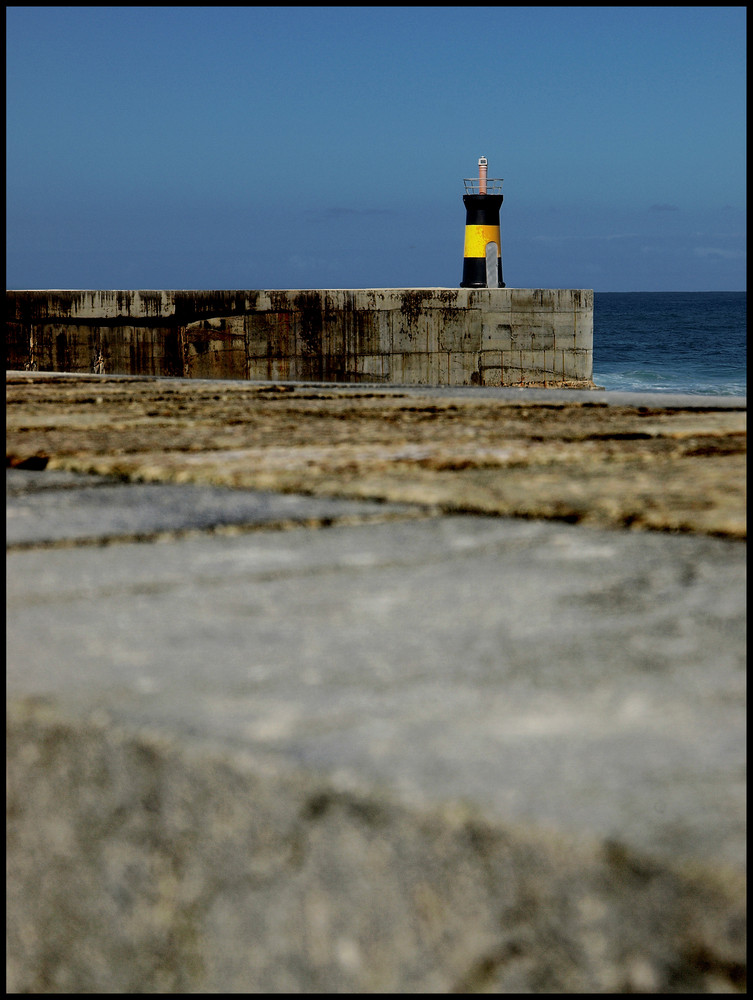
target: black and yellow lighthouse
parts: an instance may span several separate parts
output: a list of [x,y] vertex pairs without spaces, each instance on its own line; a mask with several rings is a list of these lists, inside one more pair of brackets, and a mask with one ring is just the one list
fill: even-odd
[[460,287],[468,288],[505,287],[502,274],[500,231],[500,209],[503,199],[501,192],[502,179],[487,178],[487,159],[483,156],[479,160],[479,178],[468,178],[464,180],[466,193],[462,199],[466,208],[466,218],[463,275]]

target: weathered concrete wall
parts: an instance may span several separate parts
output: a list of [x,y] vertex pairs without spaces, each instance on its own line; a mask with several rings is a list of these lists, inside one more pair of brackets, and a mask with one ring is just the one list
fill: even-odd
[[305,380],[430,385],[512,385],[593,388],[593,291],[554,289],[403,289],[240,291],[7,291],[6,369],[266,380]]

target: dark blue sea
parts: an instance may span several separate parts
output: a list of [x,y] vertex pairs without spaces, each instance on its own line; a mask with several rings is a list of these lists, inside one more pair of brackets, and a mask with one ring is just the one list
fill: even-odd
[[746,396],[746,292],[700,292],[598,293],[594,294],[594,383],[608,390],[667,393],[736,396]]

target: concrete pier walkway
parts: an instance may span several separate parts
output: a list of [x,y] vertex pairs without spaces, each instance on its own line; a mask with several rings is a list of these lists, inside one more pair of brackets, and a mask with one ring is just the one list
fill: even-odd
[[8,988],[10,992],[697,992],[745,992],[745,401],[509,391],[267,385],[9,373],[7,381]]

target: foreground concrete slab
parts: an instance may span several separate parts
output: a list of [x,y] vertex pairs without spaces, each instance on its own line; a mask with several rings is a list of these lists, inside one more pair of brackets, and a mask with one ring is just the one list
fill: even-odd
[[7,375],[8,989],[20,992],[745,992],[745,401],[571,391],[271,384],[29,373]]
[[235,532],[252,528],[299,525],[318,526],[339,522],[351,523],[399,517],[421,516],[422,510],[414,505],[360,502],[258,491],[237,491],[207,486],[152,483],[126,485],[112,478],[64,472],[8,469],[6,473],[6,544],[14,548],[53,545],[103,544],[113,540],[147,540],[205,531]]
[[440,388],[271,384],[225,381],[8,373],[7,382],[6,462],[14,467],[99,473],[133,481],[186,482],[439,507],[442,511],[552,518],[591,525],[705,533],[742,539],[746,537],[746,411],[744,399],[680,398],[572,391]]
[[[117,545],[112,518],[93,522],[109,547],[10,548],[7,555],[8,751],[8,989],[12,992],[743,992],[745,988],[745,547],[738,541],[705,536],[606,530],[539,520],[451,517],[185,537],[135,545],[128,522]],[[87,496],[86,489],[128,511],[130,486],[87,486],[56,478],[47,495]],[[9,499],[18,521],[25,503],[44,543],[50,540],[37,492],[18,487]],[[217,490],[213,509],[254,510],[254,494]],[[56,538],[81,500],[57,511]]]

